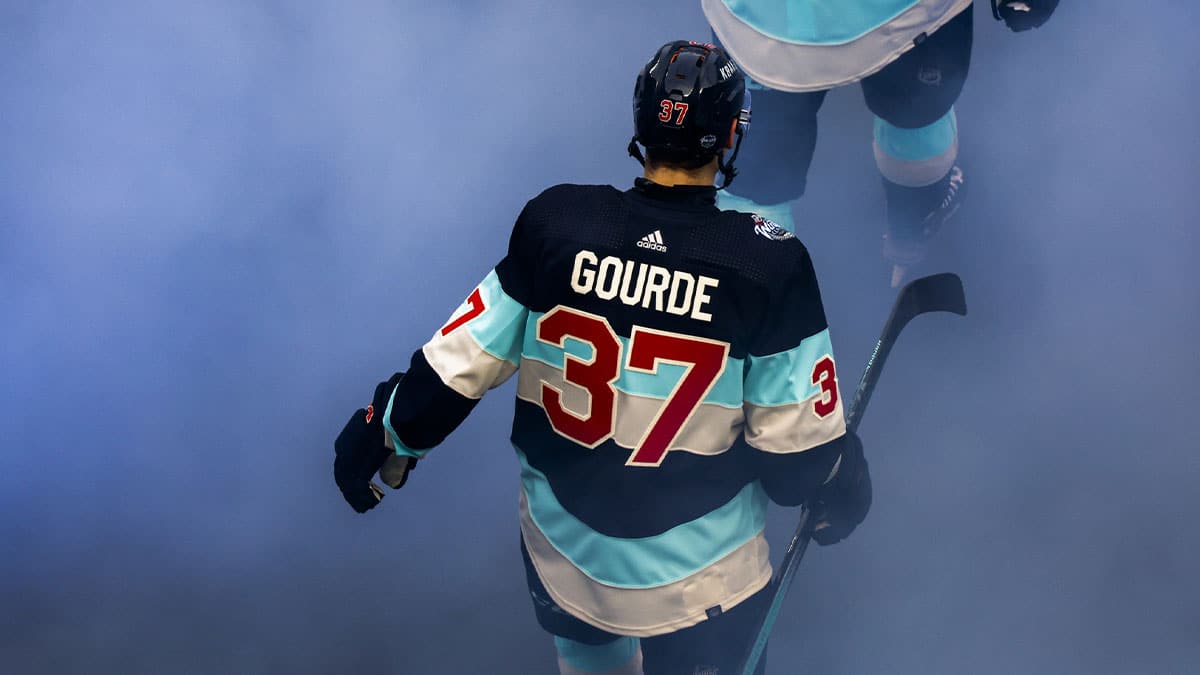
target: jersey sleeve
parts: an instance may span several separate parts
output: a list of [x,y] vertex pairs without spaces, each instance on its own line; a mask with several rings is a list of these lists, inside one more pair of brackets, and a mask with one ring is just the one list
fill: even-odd
[[506,256],[482,281],[430,340],[414,353],[405,376],[393,392],[384,417],[387,439],[398,454],[421,458],[459,426],[487,391],[505,382],[518,369],[532,290],[532,274],[537,253],[526,237],[524,211],[513,230]]
[[842,438],[846,432],[842,400],[831,342],[815,272],[809,255],[799,242],[788,242],[797,248],[790,274],[771,292],[766,315],[745,359],[744,390],[745,442],[754,449],[759,474],[768,495],[778,503],[790,505],[800,504],[832,476],[841,452]]

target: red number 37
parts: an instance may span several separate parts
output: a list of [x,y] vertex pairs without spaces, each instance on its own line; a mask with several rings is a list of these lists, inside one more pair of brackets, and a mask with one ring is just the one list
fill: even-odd
[[660,121],[666,123],[671,121],[673,113],[676,117],[674,124],[681,126],[687,114],[689,106],[684,102],[674,102],[668,99],[663,99],[660,104],[660,111],[658,118]]
[[[585,360],[567,354],[564,367],[564,380],[586,390],[589,396],[587,414],[580,415],[562,406],[562,391],[543,381],[541,389],[542,403],[552,426],[559,433],[587,447],[594,447],[614,436],[616,421],[616,383],[621,370],[621,344],[610,324],[602,317],[560,306],[540,318],[537,327],[537,340],[563,348],[567,337],[587,343],[592,348],[592,358]],[[681,365],[686,370],[627,460],[628,466],[660,466],[672,443],[726,367],[729,345],[723,342],[634,326],[624,369],[656,375],[660,362]]]

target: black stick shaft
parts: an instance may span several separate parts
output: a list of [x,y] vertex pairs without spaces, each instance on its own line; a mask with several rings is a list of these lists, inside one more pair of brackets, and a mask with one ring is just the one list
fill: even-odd
[[[851,433],[856,432],[878,381],[884,365],[900,333],[910,320],[919,314],[935,311],[947,311],[962,315],[966,314],[965,298],[960,280],[956,275],[944,273],[918,279],[905,286],[898,295],[858,385],[846,416],[847,429]],[[742,675],[753,675],[756,669],[795,574],[808,547],[814,527],[811,504],[806,503],[802,507],[800,519],[781,563],[780,572],[772,582],[772,599],[741,669]]]
[[881,337],[877,343],[868,362],[857,388],[846,417],[846,425],[849,432],[856,433],[860,422],[878,381],[882,365],[886,360],[894,343],[894,339],[886,340]]
[[[807,503],[801,507],[800,519],[781,563],[779,576],[771,582],[774,587],[772,599],[741,671],[742,675],[753,675],[764,650],[795,574],[811,540],[813,526],[811,506]],[[872,394],[882,366],[890,352],[893,340],[887,340],[893,321],[893,312],[867,364],[854,396],[847,418],[847,430],[852,433],[856,431],[863,411]]]

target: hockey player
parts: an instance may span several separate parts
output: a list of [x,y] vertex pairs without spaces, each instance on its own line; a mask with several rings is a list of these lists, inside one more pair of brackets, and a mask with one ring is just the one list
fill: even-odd
[[[803,195],[817,136],[817,113],[829,89],[860,81],[866,105],[874,114],[874,155],[883,180],[888,212],[882,254],[893,266],[892,286],[902,282],[906,269],[923,259],[927,242],[960,207],[965,186],[963,169],[958,165],[958,131],[954,108],[969,68],[973,32],[972,0],[701,0],[704,12],[719,42],[752,79],[756,110],[756,136],[769,138],[748,148],[742,162],[750,177],[735,191],[720,194],[720,206],[764,214],[793,231],[791,204]],[[993,13],[1014,30],[1024,30],[1044,24],[1059,0],[993,0]]]
[[681,40],[660,47],[637,78],[633,102],[636,134],[629,151],[644,162],[644,176],[625,192],[609,186],[557,185],[528,202],[516,221],[505,256],[430,341],[414,353],[407,371],[377,385],[371,407],[356,411],[336,441],[335,479],[346,500],[361,513],[379,502],[370,478],[393,453],[403,458],[404,474],[463,421],[485,392],[518,374],[511,442],[520,465],[519,516],[521,551],[537,620],[554,638],[561,673],[658,674],[733,673],[751,638],[772,572],[763,531],[768,501],[791,506],[815,498],[822,514],[817,543],[831,544],[845,537],[863,520],[871,503],[870,480],[860,441],[847,432],[830,338],[812,262],[800,241],[764,217],[716,208],[715,174],[734,175],[733,159],[749,124],[742,74],[719,47]]

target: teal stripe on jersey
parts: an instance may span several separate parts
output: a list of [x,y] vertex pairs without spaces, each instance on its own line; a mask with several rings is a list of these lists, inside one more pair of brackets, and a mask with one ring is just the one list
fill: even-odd
[[636,654],[640,646],[640,639],[632,637],[622,637],[612,642],[599,645],[588,645],[555,635],[554,642],[559,656],[577,670],[590,673],[602,673],[614,670],[630,661]]
[[383,420],[384,427],[393,444],[396,454],[400,456],[405,456],[422,459],[431,449],[417,450],[409,448],[401,442],[390,422],[392,415],[395,388],[389,398]]
[[818,394],[820,388],[811,381],[812,370],[818,360],[827,355],[832,356],[832,347],[828,328],[806,338],[795,348],[764,357],[748,356],[748,367],[745,382],[745,402],[764,407],[795,404]]
[[586,575],[600,583],[617,588],[651,588],[681,580],[706,568],[744,544],[763,530],[768,500],[758,480],[748,484],[726,504],[698,518],[651,537],[626,539],[607,536],[595,531],[569,513],[556,498],[546,476],[529,464],[523,452],[515,446],[520,462],[522,485],[534,523],[556,549]]
[[874,136],[876,145],[888,156],[905,161],[922,161],[944,154],[954,145],[957,134],[956,118],[954,108],[952,107],[944,116],[927,126],[913,129],[896,127],[876,116],[874,122]]
[[493,269],[478,286],[485,306],[484,313],[467,323],[466,327],[472,336],[482,349],[499,359],[505,359],[517,365],[521,352],[521,341],[527,309],[505,292],[494,269]]
[[726,7],[742,21],[764,35],[786,42],[814,45],[832,45],[848,43],[869,33],[886,24],[908,9],[918,4],[920,0],[789,0],[785,2],[778,0],[722,0]]
[[[687,370],[685,366],[660,362],[657,368],[657,374],[653,374],[622,369],[615,385],[617,389],[630,394],[666,400]],[[527,322],[522,357],[534,359],[560,369],[565,367],[565,353],[585,361],[592,358],[592,348],[588,343],[569,337],[564,340],[565,350],[554,345],[538,340],[536,336],[536,323],[544,313],[530,312]],[[743,360],[729,357],[724,370],[702,402],[730,408],[739,408],[742,404],[742,378]],[[621,362],[623,365],[629,350],[629,339],[623,336],[617,336],[621,343]]]

